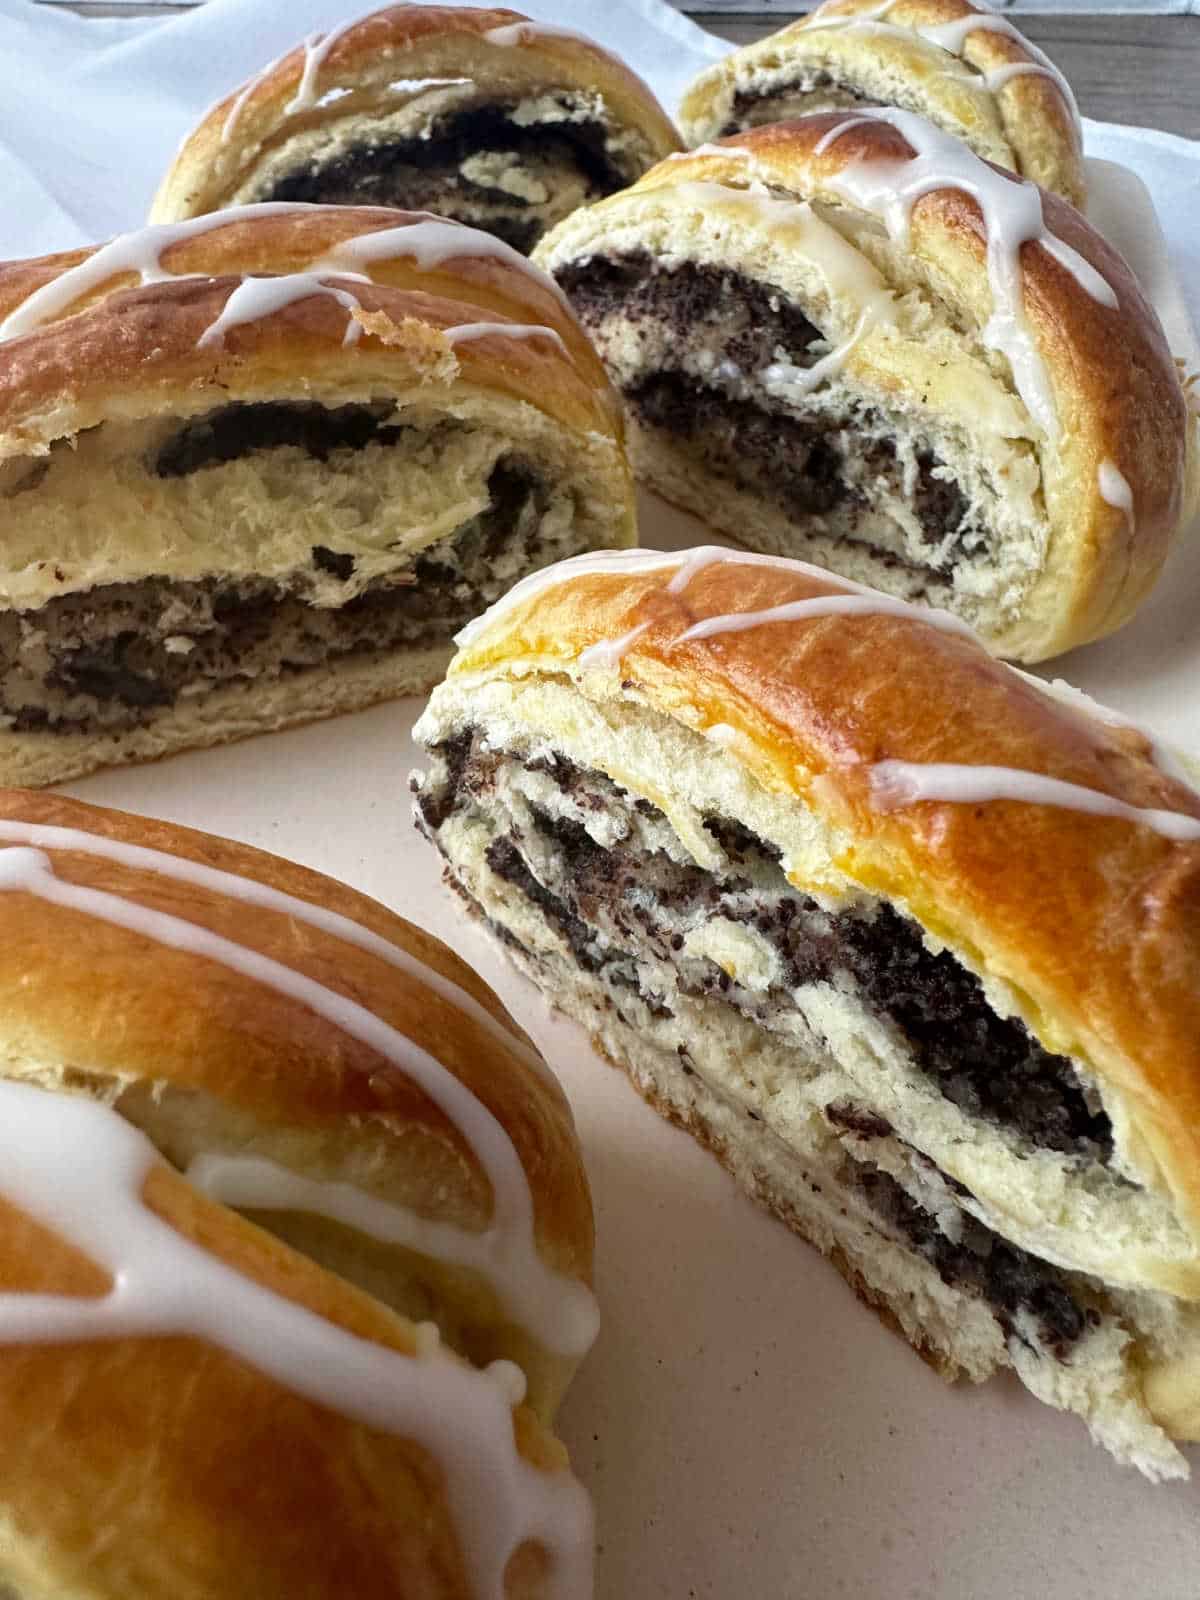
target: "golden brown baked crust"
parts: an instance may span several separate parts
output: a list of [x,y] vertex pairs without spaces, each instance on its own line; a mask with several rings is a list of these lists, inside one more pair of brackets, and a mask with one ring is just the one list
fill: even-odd
[[348,312],[335,301],[315,291],[273,313],[231,328],[219,346],[199,344],[242,279],[238,276],[156,284],[116,292],[100,306],[0,348],[0,453],[23,455],[31,444],[103,422],[116,396],[131,415],[181,407],[203,389],[224,401],[259,398],[287,384],[299,393],[318,364],[324,383],[350,391],[394,393],[410,385],[457,379],[523,401],[580,432],[604,432],[611,426],[606,394],[583,379],[569,356],[550,338],[505,340],[498,330],[451,347],[443,333],[472,320],[469,307],[425,294],[362,284],[331,274],[325,281],[354,295],[363,309],[354,315],[365,331],[355,345],[342,344]]
[[[1048,229],[1099,271],[1118,297],[1115,310],[1083,291],[1074,276],[1038,242],[1024,244],[1019,254],[1026,312],[1050,375],[1063,431],[1057,448],[1041,454],[1048,498],[1063,518],[1050,549],[1043,581],[1064,619],[1058,650],[1110,632],[1131,616],[1156,580],[1181,517],[1189,438],[1188,418],[1173,361],[1157,316],[1124,260],[1072,207],[1047,192],[1042,203]],[[738,136],[767,170],[797,192],[844,205],[829,181],[857,161],[902,163],[912,153],[902,134],[885,123],[859,123],[818,154],[821,138],[846,118],[831,114]],[[912,254],[929,262],[985,323],[991,304],[986,275],[987,234],[979,204],[960,188],[948,186],[922,196],[912,208],[910,243]],[[702,156],[661,166],[643,180],[644,188],[690,176],[728,179],[736,175],[717,157]],[[1107,459],[1130,484],[1137,513],[1133,527],[1123,510],[1102,500],[1097,471]]]
[[[318,292],[235,328],[218,344],[198,344],[243,276],[312,271],[349,241],[380,231],[437,220],[382,208],[296,207],[277,211],[235,210],[216,226],[174,238],[168,229],[157,235],[162,269],[178,277],[142,285],[133,271],[115,270],[60,311],[49,312],[33,333],[0,344],[0,453],[23,451],[32,439],[60,436],[68,408],[96,406],[119,389],[129,413],[137,415],[133,394],[142,387],[166,407],[170,397],[210,387],[217,398],[305,377],[319,348],[322,372],[357,386],[419,382],[445,372],[447,351],[439,332],[474,320],[546,325],[559,335],[565,350],[551,338],[505,342],[502,353],[494,335],[464,341],[452,352],[466,380],[502,391],[560,416],[568,426],[609,433],[619,428],[619,408],[594,352],[566,305],[534,272],[501,255],[471,249],[480,236],[464,228],[463,252],[425,270],[398,238],[393,253],[353,267],[373,284],[359,285],[330,270],[321,279],[358,297],[366,316],[359,342],[335,353],[346,329],[346,310]],[[77,251],[0,266],[0,320],[10,315],[44,287],[97,252]],[[14,448],[4,452],[2,433],[10,429]],[[261,370],[248,359],[262,355]]]
[[[416,583],[421,550],[493,512],[505,542],[532,566],[566,550],[634,541],[634,503],[619,401],[588,341],[553,283],[498,241],[443,219],[379,209],[280,206],[242,210],[124,236],[99,249],[0,267],[0,476],[23,497],[0,499],[0,609],[31,614],[53,650],[61,650],[60,612],[37,613],[70,595],[99,590],[98,606],[123,604],[121,585],[139,585],[151,675],[165,680],[162,636],[172,632],[164,584],[270,584],[324,610],[317,624],[340,612],[363,633],[348,605],[371,583],[383,603]],[[282,650],[248,673],[229,651],[210,669],[204,655],[189,695],[165,691],[118,727],[86,695],[69,705],[34,654],[12,698],[15,719],[0,742],[0,777],[11,783],[49,783],[100,766],[202,746],[427,689],[443,669],[453,629],[444,603],[422,637],[420,615],[404,630],[328,656],[299,673],[281,670]],[[393,418],[366,459],[343,450],[291,450],[289,467],[255,444],[255,427],[274,406],[336,434],[341,407]],[[212,417],[236,434],[232,463],[218,451],[200,464],[213,472],[162,468],[162,452],[205,433]],[[523,523],[490,489],[494,467],[507,462],[543,495]],[[474,594],[502,592],[501,553],[467,542]],[[335,550],[350,568],[315,593],[308,571],[320,550]],[[113,622],[112,611],[93,620],[97,637]],[[203,600],[187,619],[203,629]]]
[[[372,259],[346,259],[355,272],[384,287],[422,292],[478,308],[480,312],[553,328],[567,346],[577,367],[596,385],[600,396],[609,402],[614,419],[621,415],[597,356],[560,293],[520,257],[476,231],[426,214],[379,207],[294,206],[235,208],[201,229],[162,230],[155,238],[161,271],[178,277],[299,273],[334,263],[347,243],[395,229],[387,252]],[[39,290],[96,255],[102,246],[0,264],[0,323]],[[116,292],[138,285],[138,273],[116,266],[113,271],[83,290],[70,305],[47,312],[43,326],[93,308]],[[462,251],[439,250],[425,257],[418,246],[406,251],[403,231],[415,226],[427,237],[429,225],[462,233]]]
[[[411,1440],[353,1422],[294,1393],[224,1350],[193,1337],[128,1337],[60,1345],[0,1344],[0,1408],[8,1444],[0,1470],[0,1574],[24,1600],[71,1593],[101,1600],[359,1595],[463,1597],[469,1592],[455,1519],[438,1464]],[[486,1225],[493,1203],[478,1155],[410,1077],[303,1005],[216,962],[12,888],[0,897],[0,987],[5,995],[4,1076],[103,1099],[204,1102],[252,1119],[261,1140],[283,1128],[300,1163],[316,1174],[351,1148],[359,1172],[383,1172],[420,1213],[471,1229]],[[551,1077],[420,977],[310,924],[220,892],[46,843],[58,881],[90,886],[221,934],[357,1002],[431,1052],[497,1119],[513,1141],[532,1190],[537,1248],[547,1265],[581,1282],[590,1281],[593,1238],[589,1192],[567,1102]],[[517,1039],[522,1036],[490,989],[447,947],[366,897],[311,870],[232,841],[47,795],[0,791],[2,819],[76,830],[224,870],[346,917],[460,987]],[[412,1322],[215,1202],[162,1165],[146,1181],[145,1202],[179,1232],[256,1282],[366,1339],[411,1356],[418,1348]],[[0,1276],[7,1291],[100,1294],[107,1275],[9,1201],[0,1201]],[[524,1406],[513,1418],[521,1456],[547,1472],[565,1468],[565,1452]],[[512,1562],[508,1594],[544,1594],[545,1559],[530,1545]]]
[[[1022,36],[984,24],[968,33],[958,55],[971,72],[962,78],[949,70],[947,51],[915,30],[953,23],[973,15],[994,16],[968,0],[895,0],[882,14],[876,0],[831,0],[776,33],[732,53],[699,75],[681,102],[680,121],[689,142],[696,144],[732,130],[722,108],[737,89],[776,79],[781,69],[806,67],[844,73],[849,84],[871,102],[861,74],[887,82],[891,90],[876,101],[913,110],[965,140],[982,155],[1026,176],[1082,208],[1087,193],[1075,109]],[[860,19],[868,26],[831,27],[837,18]],[[1009,74],[1006,69],[1018,67],[1033,70]],[[991,86],[987,74],[1002,74]]]
[[530,24],[528,32],[507,44],[487,40],[486,33],[528,22],[523,14],[506,9],[415,5],[386,7],[340,31],[320,63],[320,94],[339,89],[351,92],[330,106],[312,105],[289,113],[288,108],[302,86],[307,52],[301,45],[214,107],[181,146],[156,196],[150,219],[161,222],[199,215],[225,206],[258,165],[284,139],[373,107],[373,96],[396,80],[471,78],[490,90],[535,94],[547,88],[562,87],[601,95],[613,118],[638,132],[653,161],[680,147],[679,135],[645,83],[614,55],[580,35]]
[[[119,928],[31,897],[0,894],[0,983],[9,1033],[29,1060],[86,1066],[92,1076],[195,1087],[268,1119],[283,1117],[314,1126],[354,1117],[358,1136],[401,1147],[418,1174],[424,1157],[439,1168],[451,1151],[457,1192],[445,1200],[464,1226],[482,1226],[490,1212],[488,1186],[477,1157],[429,1098],[359,1041],[266,987],[183,950],[170,950]],[[158,907],[259,951],[368,1008],[432,1053],[508,1128],[533,1185],[538,1241],[554,1268],[590,1280],[592,1230],[589,1194],[567,1101],[553,1079],[535,1071],[474,1020],[413,976],[330,934],[226,895],[94,856],[51,848],[56,873],[70,880]],[[493,992],[459,957],[437,939],[344,884],[281,857],[204,833],[85,804],[63,796],[0,789],[0,819],[76,830],[150,848],[261,883],[351,918],[451,981],[524,1039]],[[181,997],[203,1028],[176,1033]],[[95,1023],[115,988],[120,1009],[101,1033]]]
[[[282,1600],[289,1596],[396,1600],[418,1593],[442,1600],[465,1600],[470,1590],[438,1466],[415,1443],[347,1420],[289,1391],[221,1350],[190,1338],[145,1337],[52,1346],[0,1344],[0,1407],[7,1443],[0,1469],[0,1576],[20,1600],[52,1600],[67,1595],[97,1600]],[[164,1168],[147,1182],[146,1203],[175,1229],[262,1285],[367,1340],[408,1355],[416,1354],[412,1326],[231,1212],[208,1201]],[[98,1293],[103,1277],[24,1213],[0,1202],[0,1275],[6,1288],[58,1294]],[[562,1471],[567,1461],[561,1447],[523,1407],[513,1414],[520,1455],[542,1471]],[[506,1593],[514,1600],[544,1595],[545,1557],[529,1544],[512,1561]]]
[[[1041,197],[1046,228],[1102,276],[1116,295],[1116,308],[1094,297],[1043,244],[1029,240],[1019,250],[1026,319],[1049,378],[1060,424],[1057,438],[1035,440],[1050,535],[1040,571],[1022,601],[1020,616],[988,642],[1016,659],[1039,660],[1107,634],[1129,619],[1153,585],[1186,514],[1200,430],[1188,407],[1159,320],[1123,259],[1068,204],[1048,192]],[[577,213],[544,241],[536,258],[552,269],[604,253],[610,230],[622,229],[623,249],[637,248],[637,229],[672,208],[672,191],[697,182],[721,184],[739,193],[755,182],[823,208],[836,228],[841,217],[877,224],[836,185],[839,176],[863,162],[873,173],[900,172],[915,154],[900,130],[886,121],[835,112],[757,128],[662,163],[626,192]],[[937,312],[982,332],[994,310],[987,266],[988,234],[980,204],[951,178],[915,200],[904,254],[907,281],[891,284],[898,296],[914,286],[933,299]],[[924,382],[937,394],[938,372],[873,370],[863,355],[852,351],[845,363],[881,388],[919,395]],[[1101,494],[1100,467],[1106,461],[1126,480],[1132,495],[1133,516]]]
[[[838,866],[865,888],[902,901],[934,936],[1025,998],[1026,1014],[1047,1049],[1081,1059],[1129,1120],[1145,1181],[1166,1191],[1192,1238],[1200,1234],[1200,843],[1173,842],[1147,827],[1076,811],[1005,801],[977,805],[929,802],[884,812],[870,803],[869,764],[886,759],[1019,767],[1092,789],[1139,807],[1164,808],[1200,818],[1200,797],[1158,770],[1140,733],[1103,726],[1054,701],[967,640],[906,616],[826,617],[677,643],[695,620],[841,591],[838,585],[776,563],[717,560],[697,573],[678,596],[667,591],[677,567],[632,565],[621,573],[568,573],[497,611],[459,653],[450,674],[517,675],[534,661],[542,674],[576,661],[582,650],[649,622],[622,655],[621,677],[644,704],[698,730],[722,723],[744,736],[729,748],[771,794],[796,797],[846,831],[847,849]],[[1183,1272],[1175,1291],[1195,1297],[1195,1283]]]

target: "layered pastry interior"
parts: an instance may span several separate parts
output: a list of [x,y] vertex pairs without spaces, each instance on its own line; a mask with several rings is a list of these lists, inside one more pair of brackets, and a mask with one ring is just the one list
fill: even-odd
[[927,108],[916,103],[917,97],[898,92],[888,96],[870,93],[861,85],[840,80],[829,65],[796,62],[787,68],[757,74],[748,82],[732,90],[719,127],[710,137],[723,137],[749,129],[820,112],[894,104],[921,114]]
[[39,455],[0,463],[0,535],[5,553],[0,631],[0,716],[9,731],[60,734],[124,733],[223,688],[287,681],[397,655],[448,651],[452,634],[526,573],[594,542],[580,479],[549,445],[539,457],[483,423],[380,401],[332,406],[292,401],[229,404],[191,417],[106,422]]
[[[1081,137],[1071,88],[1052,63],[1007,22],[986,17],[977,30],[966,13],[957,21],[886,17],[874,10],[809,17],[809,22],[751,46],[700,74],[682,99],[679,118],[687,140],[693,145],[814,114],[890,107],[920,116],[967,144],[977,155],[1011,171],[1021,172],[1081,205],[1084,185],[1078,154]],[[989,38],[990,67],[965,55],[969,42]]]
[[601,96],[562,88],[523,98],[499,99],[481,92],[468,82],[430,87],[399,108],[349,114],[285,139],[257,163],[253,174],[234,195],[232,204],[268,201],[390,206],[433,212],[493,233],[521,252],[529,252],[547,230],[575,209],[627,186],[651,164],[655,154],[640,134],[613,121]]
[[730,769],[705,740],[644,713],[635,732],[612,749],[623,773],[637,770],[635,751],[659,740],[661,772],[688,771],[688,801],[652,799],[600,768],[590,714],[570,702],[580,739],[545,739],[537,724],[563,728],[568,691],[545,685],[527,713],[512,686],[476,724],[441,719],[428,729],[430,769],[414,781],[418,824],[443,854],[447,879],[556,1004],[582,1022],[649,1100],[704,1141],[758,1199],[832,1259],[852,1285],[946,1375],[980,1379],[1010,1366],[1041,1399],[1084,1415],[1097,1438],[1154,1477],[1187,1471],[1145,1406],[1136,1375],[1141,1357],[1174,1349],[1193,1317],[1180,1301],[1104,1281],[1101,1255],[1151,1232],[1191,1249],[1162,1201],[1138,1185],[1096,1085],[1077,1062],[1044,1049],[994,982],[983,980],[899,907],[830,876],[821,892],[796,887],[794,865],[770,836],[783,808]]
[[[915,404],[913,395],[863,387],[844,365],[855,331],[818,325],[829,318],[770,283],[717,261],[635,249],[562,262],[553,268],[628,403],[634,465],[654,488],[757,550],[802,557],[889,593],[952,607],[981,625],[1016,613],[1027,585],[1040,567],[1048,538],[1037,457],[1027,442],[1012,436],[984,446],[977,423]],[[957,368],[980,395],[980,417],[999,392],[983,353],[965,357],[961,345],[946,353],[945,370]],[[959,339],[914,302],[902,314],[924,324],[923,341]]]

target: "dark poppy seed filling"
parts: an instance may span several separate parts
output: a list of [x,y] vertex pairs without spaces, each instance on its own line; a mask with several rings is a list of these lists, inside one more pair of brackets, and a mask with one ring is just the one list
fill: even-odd
[[[186,581],[152,578],[62,595],[33,610],[0,612],[0,719],[13,731],[77,732],[133,729],[187,697],[236,682],[290,676],[340,660],[380,658],[397,649],[448,644],[452,633],[498,598],[508,581],[496,575],[499,554],[528,571],[556,557],[541,530],[551,493],[541,478],[519,459],[501,459],[488,477],[489,508],[403,566],[370,581],[339,604],[329,604],[328,579],[347,584],[356,574],[355,555],[317,545],[311,551],[311,573],[295,573],[285,582],[255,578]],[[167,476],[199,471],[262,448],[292,443],[323,460],[329,451],[383,442],[401,429],[379,428],[370,407],[232,407],[183,429],[157,456],[157,470]],[[325,584],[321,605],[312,603],[313,584]]]
[[732,99],[728,118],[718,137],[730,136],[747,129],[786,120],[819,110],[858,109],[880,106],[880,101],[837,81],[826,69],[810,68],[800,72],[793,79],[760,89],[747,87],[738,89]]
[[[846,451],[852,446],[845,432],[830,429],[822,419],[808,420],[766,410],[750,402],[731,399],[717,390],[697,387],[682,374],[668,373],[652,376],[626,394],[631,405],[645,421],[702,450],[705,466],[740,487],[766,496],[796,520],[841,509],[865,514],[870,507],[867,496],[843,477]],[[918,455],[918,478],[911,502],[925,541],[938,545],[964,522],[968,501],[955,484],[933,476],[938,461],[929,451]],[[858,443],[855,454],[869,479],[899,481],[895,446],[888,439],[869,439]],[[949,569],[939,566],[932,569],[938,577],[949,577]]]
[[[882,902],[871,912],[853,910],[832,914],[790,886],[778,865],[778,854],[735,819],[713,816],[706,825],[730,860],[724,875],[622,845],[607,849],[597,844],[581,823],[532,804],[529,811],[539,851],[536,875],[527,859],[529,842],[508,834],[492,842],[491,868],[536,902],[587,972],[635,971],[638,958],[671,962],[684,992],[720,998],[762,1024],[795,1008],[795,989],[817,983],[853,984],[873,1013],[887,1018],[904,1036],[916,1065],[963,1112],[1014,1131],[1036,1147],[1105,1163],[1112,1155],[1112,1126],[1090,1090],[1081,1083],[1070,1060],[1047,1052],[1018,1019],[1001,1016],[988,1005],[980,981],[948,952],[931,953],[918,926]],[[767,993],[741,990],[715,962],[685,953],[683,932],[718,917],[754,930],[777,957],[776,974]],[[474,805],[493,788],[503,756],[484,751],[470,734],[442,749],[447,765],[442,784],[419,800],[427,827],[435,831],[457,809]],[[561,759],[530,764],[585,811],[633,801],[607,779]],[[648,802],[639,801],[641,815],[654,814]]]
[[1008,1242],[967,1213],[962,1211],[960,1237],[953,1242],[941,1229],[936,1218],[917,1203],[894,1178],[868,1161],[847,1160],[840,1175],[843,1183],[860,1193],[887,1228],[894,1231],[913,1251],[931,1264],[946,1285],[963,1289],[988,1301],[1008,1337],[1023,1338],[1017,1318],[1028,1317],[1036,1328],[1041,1344],[1063,1361],[1072,1347],[1100,1318],[1096,1309],[1082,1305],[1065,1273]]
[[[712,815],[704,824],[727,857],[727,867],[712,872],[635,843],[636,824],[611,848],[599,844],[576,817],[550,805],[546,779],[575,812],[630,819],[665,831],[667,819],[649,802],[560,756],[540,755],[526,761],[488,746],[470,729],[432,749],[433,775],[413,782],[420,824],[433,837],[455,817],[484,822],[491,836],[483,851],[489,871],[535,907],[583,972],[606,986],[605,1002],[630,1026],[636,1025],[627,1004],[636,995],[654,1021],[676,1017],[654,980],[654,970],[670,962],[679,993],[728,1005],[767,1029],[796,1004],[795,991],[813,983],[855,988],[867,1006],[901,1030],[920,1069],[970,1114],[1014,1130],[1034,1145],[1095,1162],[1108,1159],[1112,1130],[1065,1058],[1046,1053],[1019,1022],[991,1011],[978,980],[947,954],[930,953],[917,926],[887,907],[831,913],[787,885],[775,850],[734,817]],[[960,1206],[970,1192],[897,1136],[892,1123],[873,1108],[842,1096],[825,1105],[823,1115],[842,1141],[834,1156],[838,1184],[855,1195],[876,1226],[932,1266],[944,1283],[986,1303],[1006,1337],[1064,1360],[1100,1319],[1086,1283],[1009,1242]],[[752,928],[775,952],[779,971],[767,990],[748,991],[711,960],[688,950],[688,931],[719,919]],[[878,1140],[923,1170],[949,1204],[935,1215],[871,1157]],[[489,922],[501,939],[537,967],[541,961],[502,921]],[[698,1071],[685,1043],[673,1046],[685,1077]],[[469,889],[452,875],[452,884],[474,906]],[[521,788],[521,774],[537,775]]]
[[719,327],[725,357],[744,369],[772,362],[774,347],[782,344],[798,366],[804,353],[823,337],[819,329],[779,291],[762,282],[705,262],[685,261],[667,270],[645,250],[638,250],[617,258],[600,256],[556,267],[555,277],[586,324],[598,322],[616,308],[631,322],[667,320],[677,332],[695,334],[709,324]]
[[[728,269],[690,260],[666,270],[643,250],[616,259],[599,257],[560,266],[555,275],[603,352],[604,327],[612,318],[634,333],[664,327],[676,334],[675,348],[707,351],[711,358],[702,375],[667,366],[638,373],[622,385],[627,404],[643,424],[668,435],[707,472],[765,500],[797,522],[831,517],[844,538],[873,548],[888,565],[907,565],[928,578],[950,579],[954,552],[987,543],[967,498],[932,449],[919,447],[908,470],[882,416],[868,407],[849,417],[815,407],[802,416],[762,388],[762,376],[785,351],[789,364],[801,369],[813,366],[825,349],[822,332],[780,291]],[[941,550],[927,565],[900,557],[894,549],[879,544],[879,508],[885,496],[909,506],[921,543]]]
[[[354,205],[380,205],[430,211],[485,228],[521,251],[530,250],[553,219],[538,210],[564,182],[572,189],[575,204],[589,203],[626,186],[634,174],[622,170],[609,151],[609,130],[598,120],[578,117],[522,123],[514,120],[517,104],[492,103],[450,112],[432,122],[427,135],[358,143],[323,161],[319,154],[294,171],[276,178],[255,200]],[[510,159],[533,181],[507,186],[488,180],[487,156]]]
[[393,408],[386,404],[352,404],[333,408],[306,402],[234,403],[190,420],[158,450],[153,467],[160,478],[181,477],[210,466],[228,463],[261,450],[292,447],[323,463],[335,450],[360,450],[371,444],[386,445],[400,439],[402,427],[384,424]]

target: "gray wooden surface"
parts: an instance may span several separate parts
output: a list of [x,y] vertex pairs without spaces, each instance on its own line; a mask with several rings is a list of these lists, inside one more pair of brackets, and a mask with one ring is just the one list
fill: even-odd
[[[1022,14],[1019,24],[1029,37],[1048,51],[1072,83],[1084,114],[1097,119],[1159,128],[1200,139],[1200,16],[1167,16],[1142,13],[1133,15],[1085,14],[1060,15]],[[737,43],[747,42],[782,25],[800,8],[783,3],[764,7],[757,14],[744,10],[744,0],[737,0],[743,8],[731,13],[707,12],[698,20],[722,37]],[[140,0],[132,5],[119,0],[42,0],[62,4],[82,14],[104,16],[177,12],[203,0]]]

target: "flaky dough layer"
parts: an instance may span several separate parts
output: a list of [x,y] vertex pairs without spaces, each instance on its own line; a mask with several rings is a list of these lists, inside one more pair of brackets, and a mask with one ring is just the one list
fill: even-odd
[[[658,165],[630,190],[577,213],[543,241],[535,258],[553,272],[595,273],[603,262],[643,250],[662,271],[693,260],[744,275],[795,304],[839,353],[836,376],[853,404],[895,412],[933,438],[952,436],[990,483],[999,511],[1022,540],[999,544],[1000,581],[964,613],[997,652],[1019,659],[1041,660],[1113,631],[1131,616],[1158,578],[1172,540],[1195,506],[1198,418],[1190,413],[1162,328],[1127,266],[1073,208],[1049,193],[1040,196],[1044,230],[1016,248],[1022,226],[1009,211],[1027,206],[1011,179],[981,164],[960,175],[953,140],[918,159],[900,127],[879,116],[831,113],[755,129]],[[999,307],[989,271],[989,245],[1015,266],[1028,342],[1025,386],[1007,357],[997,355],[990,330]],[[637,445],[640,470],[703,517],[704,495],[686,500],[687,469],[659,439]],[[918,184],[903,240],[887,238],[878,209],[857,198],[853,185],[865,172],[885,190],[894,174],[896,205],[905,205],[903,185]],[[748,495],[736,506],[711,498],[713,524],[755,548],[755,519]],[[1037,374],[1057,423],[1052,430],[1030,410]],[[968,190],[976,181],[988,187],[986,210]],[[1035,487],[1016,487],[1033,464]]]
[[[739,49],[699,74],[684,96],[679,120],[690,145],[740,130],[758,95],[761,120],[766,121],[772,96],[808,82],[807,99],[784,115],[823,108],[819,101],[841,89],[847,101],[898,106],[920,114],[966,142],[982,157],[1027,177],[1082,208],[1086,197],[1079,122],[1074,103],[1043,58],[1008,21],[963,0],[897,0],[883,8],[874,0],[833,0],[766,38]],[[983,20],[968,31],[962,25],[973,15]],[[737,96],[746,96],[746,110],[738,111]]]
[[[606,117],[627,135],[630,178],[680,145],[678,134],[646,85],[614,55],[577,33],[529,22],[521,13],[504,9],[420,5],[387,7],[306,47],[299,46],[212,109],[181,146],[154,202],[150,220],[160,222],[200,215],[228,204],[281,147],[314,131],[352,124],[366,137],[374,120],[419,101],[421,82],[471,79],[487,96],[535,97],[561,88],[601,101]],[[417,85],[399,94],[391,87],[398,81]],[[315,69],[317,81],[306,96],[304,85]]]
[[[468,705],[475,684],[568,673],[578,693],[620,720],[625,699],[697,731],[718,728],[728,763],[795,810],[796,836],[783,841],[797,887],[843,892],[847,881],[894,900],[971,969],[997,980],[1044,1048],[1080,1060],[1099,1083],[1141,1181],[1167,1198],[1197,1249],[1191,1265],[1158,1253],[1153,1239],[1132,1252],[1121,1277],[1200,1300],[1200,990],[1200,847],[1112,817],[1011,800],[978,805],[931,801],[884,811],[871,802],[871,765],[886,760],[1022,769],[1100,792],[1130,805],[1200,817],[1200,797],[1153,764],[1146,735],[1100,723],[1051,697],[966,639],[922,621],[920,613],[829,616],[745,628],[680,642],[698,619],[767,610],[794,601],[844,593],[835,582],[772,560],[714,551],[680,592],[669,587],[685,558],[643,553],[598,557],[539,576],[471,630],[432,706]],[[622,641],[616,664],[584,651]],[[808,816],[819,819],[820,841],[809,830]]]
[[[331,612],[353,601],[369,582],[403,581],[425,547],[453,534],[490,506],[488,486],[495,463],[513,459],[546,490],[550,550],[633,542],[633,505],[619,403],[578,324],[552,282],[497,240],[437,218],[374,209],[285,206],[237,211],[126,237],[98,250],[9,265],[0,271],[0,507],[0,590],[4,609],[38,621],[39,607],[110,586],[300,584]],[[430,685],[449,641],[420,635],[414,623],[413,643],[369,660],[346,657],[271,680],[252,673],[220,690],[157,707],[115,738],[99,729],[22,727],[0,738],[0,770],[10,781],[49,782],[101,765],[212,743]],[[238,407],[351,408],[398,443],[351,462],[294,454],[291,477],[249,452],[203,477],[159,471],[157,452]],[[349,582],[313,568],[313,550],[327,548],[353,571]],[[453,435],[421,457],[419,440]],[[237,315],[246,294],[264,297]]]

